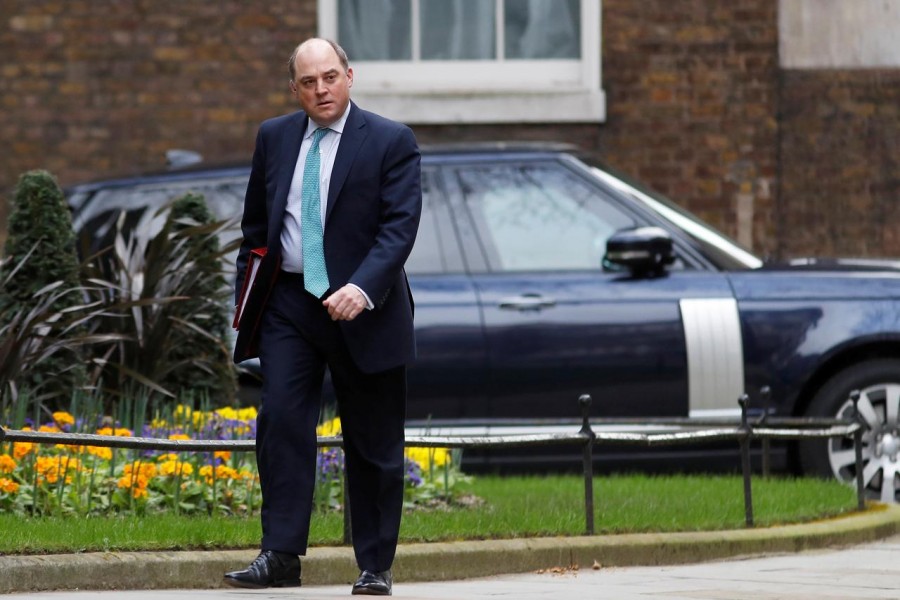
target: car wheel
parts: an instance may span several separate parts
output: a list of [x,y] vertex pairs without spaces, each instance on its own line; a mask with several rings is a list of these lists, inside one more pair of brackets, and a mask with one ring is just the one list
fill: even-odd
[[[900,361],[883,359],[870,361],[847,368],[826,382],[816,394],[806,416],[848,419],[853,417],[853,405],[849,398],[850,391],[860,390],[859,410],[866,427],[862,439],[863,479],[868,497],[887,503],[896,503],[900,486],[900,431]],[[804,473],[826,477],[834,476],[851,485],[856,485],[855,451],[852,438],[830,438],[800,442],[799,447],[800,463]]]

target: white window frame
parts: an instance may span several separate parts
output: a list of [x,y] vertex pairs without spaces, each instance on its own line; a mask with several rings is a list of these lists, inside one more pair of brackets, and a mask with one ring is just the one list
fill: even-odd
[[[581,58],[570,60],[502,60],[419,61],[417,44],[413,44],[414,59],[410,61],[355,61],[350,56],[354,74],[352,98],[366,108],[400,121],[415,124],[603,122],[606,116],[605,94],[601,86],[601,0],[580,0],[581,18]],[[318,0],[318,35],[337,40],[338,24],[337,0]],[[498,13],[502,15],[502,0],[498,4]],[[502,38],[497,43],[502,57]],[[418,2],[414,0],[414,19]]]

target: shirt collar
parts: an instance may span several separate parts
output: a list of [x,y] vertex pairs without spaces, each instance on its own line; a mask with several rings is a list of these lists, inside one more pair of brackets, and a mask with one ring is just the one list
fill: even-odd
[[[330,130],[341,134],[346,123],[351,107],[351,103],[348,102],[348,105],[341,117],[336,121],[327,127]],[[309,117],[307,128],[304,139],[312,137],[314,131],[321,127],[310,118]]]

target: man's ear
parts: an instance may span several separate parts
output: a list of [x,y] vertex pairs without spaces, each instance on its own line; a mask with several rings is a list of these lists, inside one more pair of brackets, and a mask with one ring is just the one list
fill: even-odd
[[348,87],[352,87],[353,81],[353,72],[352,68],[348,68],[347,72],[348,82]]

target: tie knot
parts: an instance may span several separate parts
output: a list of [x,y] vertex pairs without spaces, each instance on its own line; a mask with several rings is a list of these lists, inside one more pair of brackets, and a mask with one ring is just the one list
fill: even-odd
[[329,130],[329,128],[321,127],[316,129],[313,133],[313,137],[312,146],[317,147],[319,143],[322,138]]

